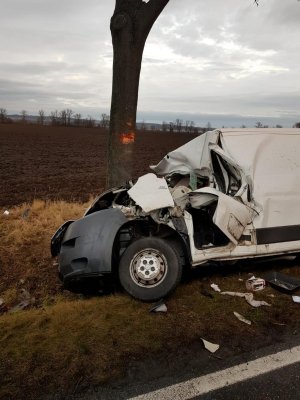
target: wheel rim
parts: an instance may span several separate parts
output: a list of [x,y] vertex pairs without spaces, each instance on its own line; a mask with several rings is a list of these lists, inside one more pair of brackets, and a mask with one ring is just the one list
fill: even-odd
[[162,283],[166,276],[168,268],[167,261],[163,254],[156,250],[155,249],[147,248],[135,254],[130,264],[130,273],[131,277],[136,284],[142,287],[151,288],[158,285]]

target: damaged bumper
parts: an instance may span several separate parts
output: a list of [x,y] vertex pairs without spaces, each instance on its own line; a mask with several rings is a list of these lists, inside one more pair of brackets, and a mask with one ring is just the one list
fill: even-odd
[[[58,262],[59,260],[59,276],[65,282],[85,277],[94,276],[99,276],[112,271],[112,256],[114,241],[118,231],[123,224],[127,221],[122,212],[117,209],[108,209],[99,211],[73,222],[70,220],[68,225],[64,224],[53,237],[53,243],[51,249],[55,255],[59,250]],[[60,249],[57,248],[60,241]]]

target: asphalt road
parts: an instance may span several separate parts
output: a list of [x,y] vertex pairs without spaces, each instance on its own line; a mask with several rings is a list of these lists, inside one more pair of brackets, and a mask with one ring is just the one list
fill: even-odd
[[[222,360],[202,349],[199,353],[192,351],[188,358],[180,357],[174,364],[167,367],[160,364],[137,365],[129,371],[127,378],[110,386],[94,389],[82,396],[74,396],[75,400],[111,400],[126,399],[145,400],[154,399],[161,400],[178,399],[183,400],[187,399],[220,400],[267,400],[271,399],[300,400],[300,335],[286,338],[284,343],[277,344],[249,353],[245,353],[239,356],[229,355]],[[216,381],[216,389],[205,392],[210,381]],[[284,357],[285,367],[280,367],[280,361]],[[249,376],[254,373],[255,378],[247,379],[249,367]],[[228,375],[223,376],[223,371],[228,371]],[[235,379],[241,381],[235,384]],[[293,354],[289,349],[294,349]],[[270,369],[276,369],[266,373]]]
[[210,400],[282,400],[280,399],[289,400],[300,400],[300,362],[291,366],[280,369],[267,374],[261,375],[255,378],[217,390],[201,396],[193,397],[193,399]]

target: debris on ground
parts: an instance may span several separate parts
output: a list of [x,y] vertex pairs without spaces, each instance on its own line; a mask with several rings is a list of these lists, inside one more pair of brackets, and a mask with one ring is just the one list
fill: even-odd
[[25,219],[27,219],[29,215],[30,211],[30,208],[26,208],[22,214],[22,218]]
[[283,289],[287,291],[293,291],[300,287],[300,279],[283,274],[276,271],[271,271],[265,275],[264,279],[273,286],[278,289]]
[[200,292],[202,295],[210,298],[213,299],[214,297],[212,294],[212,293],[205,289],[202,289]]
[[255,278],[257,277],[253,276],[247,280],[246,283],[246,289],[250,291],[258,291],[262,290],[266,287],[266,283],[264,279],[260,278]]
[[237,297],[245,298],[248,303],[252,306],[256,308],[262,306],[270,306],[272,305],[264,301],[262,301],[254,300],[254,296],[253,293],[249,293],[231,292],[221,292],[222,295],[236,296]]
[[7,312],[7,305],[6,307],[5,302],[3,298],[0,298],[0,314],[2,314],[6,312]]
[[234,312],[235,317],[240,320],[240,321],[245,323],[249,325],[251,325],[251,321],[247,319],[240,314],[236,312]]
[[160,302],[156,304],[151,308],[149,312],[163,312],[163,313],[167,312],[167,308],[166,304],[161,301]]
[[20,301],[17,305],[13,307],[8,310],[9,313],[12,313],[23,310],[31,305],[33,305],[35,302],[35,298],[30,295],[29,291],[23,288],[20,291],[19,299]]
[[212,343],[202,338],[201,339],[203,342],[205,349],[207,349],[209,352],[214,353],[218,350],[220,346],[217,344]]
[[4,216],[7,216],[11,213],[7,210],[5,210],[3,213]]
[[210,285],[212,289],[216,292],[221,292],[221,291],[218,285],[213,283]]
[[300,303],[300,296],[292,296],[293,301],[296,303]]

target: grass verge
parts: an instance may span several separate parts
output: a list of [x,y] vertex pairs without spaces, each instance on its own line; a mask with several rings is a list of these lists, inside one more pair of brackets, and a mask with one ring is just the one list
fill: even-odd
[[[201,346],[201,336],[222,346],[218,353],[221,357],[225,348],[231,348],[238,352],[246,351],[279,339],[285,333],[298,331],[300,327],[300,306],[291,301],[291,296],[277,292],[270,288],[255,294],[255,298],[269,302],[273,306],[255,309],[248,305],[244,299],[223,296],[210,290],[210,282],[218,283],[222,290],[245,291],[245,282],[250,272],[258,275],[265,269],[275,268],[295,276],[300,276],[300,267],[294,263],[248,264],[229,268],[200,270],[179,287],[174,295],[167,300],[168,312],[164,314],[149,314],[149,304],[143,304],[119,293],[101,297],[87,298],[69,293],[63,290],[56,276],[56,269],[49,254],[49,241],[54,230],[66,219],[79,218],[86,204],[50,203],[36,201],[32,204],[12,209],[8,217],[0,216],[0,258],[1,264],[0,295],[10,307],[17,303],[20,288],[25,288],[36,298],[35,304],[29,309],[12,314],[5,313],[0,318],[0,399],[36,399],[51,392],[65,398],[92,385],[99,385],[122,376],[133,361],[156,357],[158,354],[167,356],[179,348],[196,342]],[[235,310],[253,322],[251,326],[245,325],[233,316]],[[212,292],[212,298],[202,295],[204,290]]]

